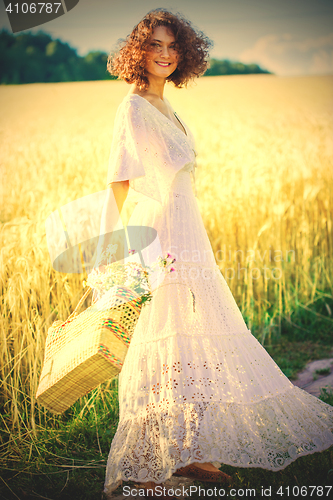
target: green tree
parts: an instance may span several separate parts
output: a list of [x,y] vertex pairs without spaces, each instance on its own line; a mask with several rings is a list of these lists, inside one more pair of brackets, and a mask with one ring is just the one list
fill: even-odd
[[231,61],[227,59],[220,60],[213,58],[210,61],[210,67],[205,71],[205,76],[226,75],[238,74],[263,73],[270,74],[272,73],[262,68],[256,64],[249,64],[247,65],[240,62],[235,61]]

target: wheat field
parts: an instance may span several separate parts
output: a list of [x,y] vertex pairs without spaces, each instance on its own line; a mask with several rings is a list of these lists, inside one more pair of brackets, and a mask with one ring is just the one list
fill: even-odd
[[[166,95],[195,136],[198,154],[197,185],[199,207],[218,263],[249,327],[262,343],[281,334],[281,318],[288,318],[299,304],[306,309],[320,297],[327,298],[325,317],[332,322],[332,313],[329,301],[332,295],[333,246],[332,225],[333,203],[333,76],[322,76],[283,78],[270,75],[204,77],[187,89],[166,88]],[[15,447],[18,439],[30,439],[42,427],[55,425],[56,420],[34,402],[43,358],[43,348],[47,329],[56,318],[66,319],[82,295],[84,275],[59,273],[52,268],[46,243],[45,220],[58,207],[92,193],[105,189],[108,159],[116,108],[129,88],[124,82],[102,81],[8,86],[0,87],[1,117],[2,184],[0,222],[1,242],[0,265],[1,292],[0,347],[2,427],[2,450]],[[133,206],[127,204],[124,209],[124,223],[128,220]]]

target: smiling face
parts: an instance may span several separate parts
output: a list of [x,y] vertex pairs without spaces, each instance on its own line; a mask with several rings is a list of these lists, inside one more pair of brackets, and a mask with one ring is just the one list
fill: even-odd
[[171,30],[164,26],[158,26],[153,31],[149,44],[146,60],[146,69],[147,77],[152,76],[157,77],[166,78],[174,72],[177,67],[179,57],[174,35]]

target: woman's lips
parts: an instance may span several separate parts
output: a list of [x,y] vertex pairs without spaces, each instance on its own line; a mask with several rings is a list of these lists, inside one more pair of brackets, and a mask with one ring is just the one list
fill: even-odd
[[171,63],[167,63],[157,62],[155,63],[162,67],[169,67],[167,66],[171,65]]

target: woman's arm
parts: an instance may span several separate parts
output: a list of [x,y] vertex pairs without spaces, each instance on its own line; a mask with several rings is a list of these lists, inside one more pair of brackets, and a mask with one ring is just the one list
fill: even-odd
[[[129,180],[113,182],[108,185],[109,189],[107,195],[102,214],[100,233],[100,235],[107,233],[113,230],[118,221],[120,215],[129,190]],[[117,205],[118,211],[115,210],[114,203],[114,199]]]
[[106,264],[105,259],[100,260],[102,254],[110,243],[114,244],[114,243],[118,244],[118,251],[124,256],[124,235],[117,238],[117,241],[112,233],[118,222],[125,200],[126,200],[129,188],[129,180],[113,182],[108,185],[108,189],[101,217],[100,234],[97,247],[97,256],[93,268],[100,267]]
[[109,184],[110,187],[113,191],[115,197],[119,212],[120,215],[122,208],[127,196],[129,188],[129,180],[127,180],[123,181],[113,182]]

